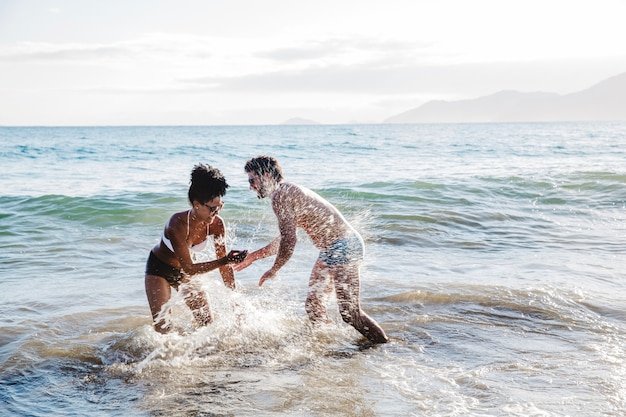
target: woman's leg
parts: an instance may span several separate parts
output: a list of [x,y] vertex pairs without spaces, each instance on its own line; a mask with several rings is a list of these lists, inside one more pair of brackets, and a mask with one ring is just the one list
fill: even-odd
[[182,295],[184,296],[186,303],[192,312],[197,324],[201,326],[205,326],[211,323],[213,319],[208,300],[204,292],[198,284],[194,283],[188,283],[181,286]]
[[154,275],[145,275],[145,289],[154,323],[154,329],[160,333],[166,333],[170,330],[161,313],[163,306],[171,298],[171,288],[169,283],[162,277]]

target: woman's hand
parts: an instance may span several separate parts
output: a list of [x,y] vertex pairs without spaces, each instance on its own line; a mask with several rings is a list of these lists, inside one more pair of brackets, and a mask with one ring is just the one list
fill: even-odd
[[229,264],[233,263],[238,264],[244,261],[247,256],[248,252],[247,250],[241,250],[243,251],[236,250],[232,250],[227,254],[226,259],[227,263]]

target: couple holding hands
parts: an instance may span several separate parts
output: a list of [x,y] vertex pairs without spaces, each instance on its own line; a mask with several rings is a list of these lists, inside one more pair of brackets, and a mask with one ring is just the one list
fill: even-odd
[[[205,293],[193,283],[193,276],[218,269],[226,286],[235,289],[234,271],[240,271],[259,259],[275,256],[274,265],[260,278],[259,285],[275,277],[292,255],[297,241],[296,230],[301,227],[320,251],[309,279],[309,289],[305,304],[307,314],[313,323],[327,321],[325,299],[334,289],[341,317],[373,343],[384,343],[389,340],[382,328],[360,308],[360,264],[363,258],[364,245],[361,237],[334,206],[316,193],[304,187],[284,180],[281,166],[274,157],[260,156],[247,161],[245,167],[250,187],[261,198],[269,197],[278,222],[280,235],[267,245],[253,252],[233,250],[227,253],[225,243],[226,230],[223,219],[219,215],[228,184],[218,169],[202,164],[196,165],[192,171],[188,197],[192,209],[173,214],[165,226],[160,242],[151,250],[146,266],[145,287],[156,331],[163,333],[170,331],[164,316],[163,307],[170,298],[172,288],[182,291],[186,302],[199,325],[208,325],[213,319]],[[202,251],[212,240],[217,260],[204,262],[196,262],[196,253]]]

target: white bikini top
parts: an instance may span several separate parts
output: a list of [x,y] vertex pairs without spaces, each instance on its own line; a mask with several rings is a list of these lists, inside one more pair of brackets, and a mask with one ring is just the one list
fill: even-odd
[[[206,239],[197,245],[193,245],[189,248],[192,261],[196,261],[196,255],[204,251],[208,244],[209,240],[212,240],[210,234],[210,226],[207,222],[207,234]],[[165,237],[165,227],[162,234],[162,240],[166,247],[172,252],[174,252],[173,246],[169,238]],[[186,239],[190,238],[189,237],[189,226],[190,214],[191,210],[188,210],[187,217],[187,230]]]

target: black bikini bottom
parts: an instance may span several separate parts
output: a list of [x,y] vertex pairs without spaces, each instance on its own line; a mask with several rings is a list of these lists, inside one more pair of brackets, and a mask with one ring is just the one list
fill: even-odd
[[174,286],[178,286],[184,276],[184,274],[182,270],[174,267],[162,261],[151,251],[149,255],[148,259],[146,263],[145,274],[148,275],[154,275],[162,277],[167,280],[170,284]]

